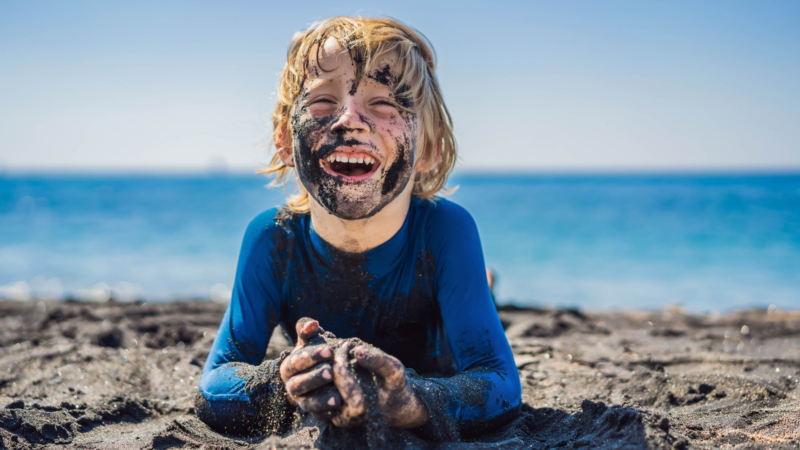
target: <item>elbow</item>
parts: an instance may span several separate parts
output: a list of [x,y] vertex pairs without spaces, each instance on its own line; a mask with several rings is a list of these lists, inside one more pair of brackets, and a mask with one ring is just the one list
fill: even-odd
[[261,417],[249,402],[238,400],[209,400],[202,391],[198,391],[195,397],[195,412],[198,418],[212,429],[220,433],[244,437],[250,437],[263,434],[265,425]]
[[522,401],[521,394],[522,392],[520,379],[517,371],[515,370],[506,376],[499,397],[501,399],[499,411],[496,414],[497,422],[507,422],[517,417]]
[[203,394],[199,389],[195,396],[195,413],[198,418],[202,421],[208,425],[213,428],[216,422],[211,405],[209,401]]
[[476,426],[479,424],[473,424],[473,432],[483,433],[489,430],[493,430],[506,425],[516,419],[519,415],[521,407],[521,385],[518,373],[515,369],[512,373],[505,377],[504,383],[499,394],[499,407],[491,414],[486,419],[482,426]]
[[513,363],[505,362],[495,370],[501,381],[498,386],[498,396],[501,400],[502,406],[501,410],[504,412],[518,407],[521,403],[522,392],[521,381],[519,376],[519,372]]
[[515,407],[521,405],[521,399],[522,389],[518,371],[515,369],[509,377],[509,387],[508,398],[511,405]]
[[201,378],[199,388],[195,396],[195,413],[198,418],[215,431],[226,434],[241,436],[251,436],[262,432],[263,424],[259,415],[243,391],[244,381],[234,376],[232,371],[227,368],[221,368],[204,374]]
[[217,400],[211,400],[199,389],[195,396],[195,413],[198,418],[208,426],[216,431],[223,433],[231,433],[227,426],[226,421],[230,419],[226,413],[226,408]]

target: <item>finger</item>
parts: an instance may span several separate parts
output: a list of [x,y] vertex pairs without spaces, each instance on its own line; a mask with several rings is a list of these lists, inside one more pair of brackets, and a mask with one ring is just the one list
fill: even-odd
[[364,420],[363,415],[353,416],[346,414],[345,409],[344,409],[338,414],[331,418],[331,422],[338,427],[352,427],[360,425]]
[[317,392],[311,394],[298,397],[297,402],[298,406],[305,411],[311,413],[320,413],[332,411],[331,417],[335,416],[338,412],[343,402],[341,397],[333,385],[329,388],[324,388]]
[[311,413],[317,420],[324,421],[328,421],[332,419],[337,415],[339,411],[337,410],[328,410],[330,411],[325,411],[317,413]]
[[330,363],[323,363],[315,366],[312,370],[294,375],[285,382],[285,386],[290,395],[296,397],[304,395],[309,392],[332,382],[332,368]]
[[369,348],[362,346],[358,346],[354,351],[357,364],[375,373],[388,389],[396,389],[405,386],[406,382],[405,366],[396,358],[375,347]]
[[320,345],[303,347],[294,349],[280,365],[280,372],[282,379],[286,382],[292,377],[297,374],[305,371],[322,362],[331,360],[333,353],[332,349],[328,345],[322,344]]
[[364,397],[363,392],[357,381],[350,371],[349,364],[349,352],[353,345],[348,343],[343,345],[335,352],[333,368],[333,378],[334,384],[341,396],[343,403],[341,412],[338,416],[333,418],[333,423],[338,426],[350,426],[359,422],[365,411]]
[[318,335],[322,330],[317,320],[305,317],[298,320],[296,324],[296,332],[298,337],[297,346],[303,346],[309,343],[309,341]]

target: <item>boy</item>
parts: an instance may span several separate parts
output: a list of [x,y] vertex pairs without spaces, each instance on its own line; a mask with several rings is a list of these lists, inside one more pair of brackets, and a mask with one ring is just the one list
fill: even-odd
[[[285,433],[295,410],[340,428],[363,425],[367,411],[366,387],[354,377],[350,363],[372,372],[377,385],[377,404],[389,427],[411,429],[430,437],[456,441],[467,431],[478,432],[515,418],[521,399],[519,376],[490,295],[477,228],[469,213],[454,203],[432,196],[442,189],[457,157],[450,120],[435,77],[434,55],[428,43],[410,28],[394,20],[339,17],[320,22],[293,38],[279,86],[273,136],[277,151],[265,173],[277,173],[277,181],[287,182],[293,169],[300,182],[300,194],[289,198],[286,208],[263,212],[248,226],[241,250],[232,298],[203,370],[197,402],[198,416],[216,430],[232,433]],[[274,327],[281,324],[297,346],[277,360],[262,361]],[[339,338],[359,338],[367,343],[335,346],[319,338],[323,328]]]

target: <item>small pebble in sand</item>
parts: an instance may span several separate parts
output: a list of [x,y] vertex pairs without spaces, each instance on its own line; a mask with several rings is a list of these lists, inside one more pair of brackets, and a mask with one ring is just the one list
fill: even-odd
[[750,332],[750,330],[748,326],[747,325],[743,325],[741,328],[740,333],[743,335],[748,335]]

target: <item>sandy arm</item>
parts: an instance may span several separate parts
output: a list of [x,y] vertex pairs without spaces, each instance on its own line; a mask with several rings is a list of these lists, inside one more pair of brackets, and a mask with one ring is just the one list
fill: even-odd
[[[431,411],[432,422],[425,428],[432,429],[438,428],[448,433],[478,433],[495,425],[504,423],[516,417],[521,400],[521,385],[511,349],[505,335],[490,294],[485,273],[485,265],[477,226],[467,211],[452,202],[439,201],[432,215],[428,232],[431,248],[436,256],[436,291],[449,345],[457,364],[459,374],[449,378],[428,379],[412,376],[411,382],[417,394]],[[449,439],[453,436],[438,436]]]
[[[266,231],[274,221],[275,210],[270,210],[256,217],[247,228],[240,253],[232,297],[222,321],[203,369],[196,401],[197,414],[200,419],[219,431],[236,434],[245,434],[272,429],[276,432],[283,426],[283,421],[274,415],[279,411],[291,416],[293,408],[285,404],[285,390],[279,373],[280,359],[263,361],[269,339],[280,320],[279,294],[280,286],[272,270],[270,251],[272,247]],[[270,409],[271,419],[265,418],[265,408]],[[275,423],[265,423],[271,420]]]

